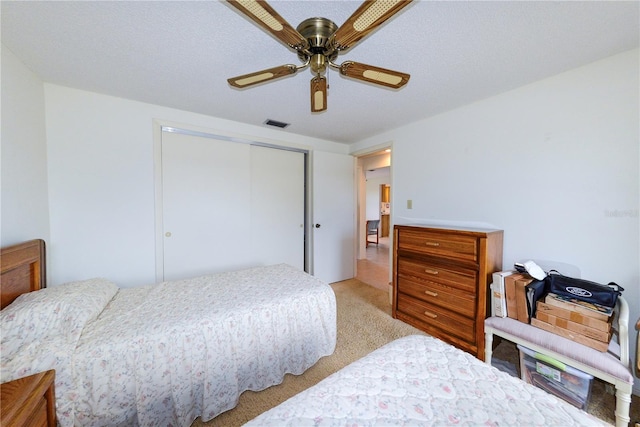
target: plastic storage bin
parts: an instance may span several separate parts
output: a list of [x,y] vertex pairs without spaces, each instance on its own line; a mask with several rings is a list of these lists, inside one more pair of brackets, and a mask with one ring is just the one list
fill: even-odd
[[549,357],[536,352],[520,345],[518,346],[520,357],[520,366],[521,378],[528,383],[532,384],[554,395],[583,410],[588,406],[591,392],[591,388],[593,376],[565,364]]

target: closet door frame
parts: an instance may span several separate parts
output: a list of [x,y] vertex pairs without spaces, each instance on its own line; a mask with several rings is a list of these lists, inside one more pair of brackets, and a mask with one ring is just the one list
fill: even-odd
[[309,198],[308,190],[309,186],[309,150],[284,145],[280,145],[254,140],[239,137],[222,132],[205,130],[196,130],[188,126],[168,123],[154,120],[153,128],[154,150],[154,188],[155,210],[155,270],[156,282],[164,282],[164,232],[163,209],[162,133],[170,132],[231,142],[302,153],[304,157],[304,240],[304,270],[308,273],[310,264],[309,255],[310,251],[309,226],[310,217]]

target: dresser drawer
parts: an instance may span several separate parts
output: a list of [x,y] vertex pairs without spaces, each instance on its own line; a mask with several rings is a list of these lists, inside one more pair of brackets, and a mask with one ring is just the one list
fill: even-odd
[[411,296],[415,298],[444,308],[470,318],[474,318],[476,310],[476,297],[474,293],[466,292],[437,283],[433,282],[423,282],[410,278],[399,277],[398,282],[398,291]]
[[419,320],[429,325],[434,326],[444,331],[449,334],[454,335],[469,342],[475,342],[475,325],[474,320],[457,314],[448,310],[411,297],[400,292],[398,295],[398,310]]
[[398,248],[401,250],[407,250],[429,255],[437,256],[468,261],[477,261],[478,257],[477,238],[470,236],[449,234],[433,232],[414,232],[410,230],[403,230],[399,233],[398,242]]
[[401,277],[413,277],[430,282],[435,282],[463,290],[469,292],[477,293],[477,272],[473,270],[458,267],[457,269],[443,267],[432,263],[404,258],[398,259],[398,275]]

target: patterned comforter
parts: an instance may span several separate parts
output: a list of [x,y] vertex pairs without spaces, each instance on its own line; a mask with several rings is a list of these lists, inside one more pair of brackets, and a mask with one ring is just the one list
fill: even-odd
[[[2,381],[52,368],[56,369],[57,412],[61,426],[81,425],[86,426],[189,426],[199,415],[206,421],[235,406],[241,393],[246,390],[257,391],[282,382],[285,373],[301,374],[323,356],[334,353],[336,341],[336,309],[335,296],[330,286],[292,267],[282,264],[128,289],[118,289],[92,299],[87,293],[102,283],[102,279],[75,283],[78,287],[63,292],[64,285],[42,290],[64,297],[65,303],[45,315],[31,317],[36,324],[24,325],[29,320],[11,305],[2,311]],[[68,331],[61,335],[34,338],[24,344],[10,331],[11,325],[40,333],[38,329],[59,321],[58,329]],[[83,311],[84,322],[81,328],[69,328],[77,311]],[[69,309],[68,299],[74,299],[82,308]],[[94,314],[86,308],[94,304]],[[107,301],[101,309],[98,300]],[[73,311],[74,315],[60,314]]]
[[324,380],[250,421],[246,426],[424,426],[430,425],[505,426],[583,426],[606,425],[606,423],[535,387],[483,363],[469,354],[432,337],[416,335],[398,339],[375,351],[328,377]]

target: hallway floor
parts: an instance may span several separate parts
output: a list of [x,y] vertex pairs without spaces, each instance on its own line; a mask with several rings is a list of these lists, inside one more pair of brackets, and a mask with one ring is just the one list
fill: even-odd
[[368,284],[385,291],[389,290],[391,280],[390,269],[390,241],[389,237],[380,237],[378,245],[370,243],[366,250],[366,259],[361,259],[357,261],[357,273],[356,278]]

